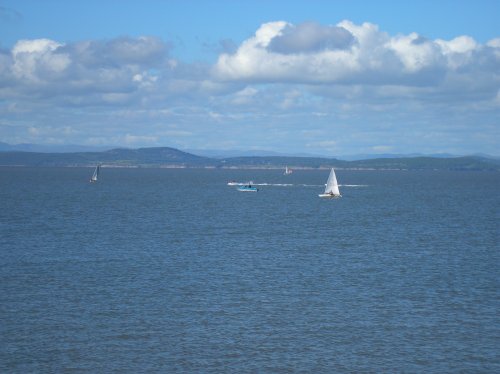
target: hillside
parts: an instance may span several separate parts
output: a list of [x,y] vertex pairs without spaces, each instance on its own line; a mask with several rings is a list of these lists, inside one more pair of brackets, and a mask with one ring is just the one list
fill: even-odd
[[469,156],[467,157],[445,158],[421,157],[399,158],[389,158],[349,161],[327,158],[297,157],[243,157],[231,158],[220,160],[224,167],[247,168],[266,168],[283,167],[286,165],[292,168],[328,168],[332,167],[340,169],[383,169],[406,170],[500,170],[500,161],[478,157]]
[[292,168],[298,169],[303,168],[313,169],[334,167],[340,169],[384,169],[407,170],[500,170],[500,161],[476,156],[445,158],[424,157],[384,158],[351,161],[339,160],[334,158],[273,156],[267,157],[233,157],[220,159],[198,156],[172,148],[163,147],[155,148],[125,149],[114,149],[102,152],[48,153],[22,152],[0,152],[0,166],[62,167],[71,166],[92,166],[101,162],[104,166],[125,167],[178,167],[201,168],[207,167],[228,168],[283,168],[287,165]]
[[0,152],[0,165],[9,166],[90,166],[98,163],[102,163],[108,166],[137,167],[139,166],[144,167],[170,166],[183,167],[193,167],[216,166],[217,161],[209,158],[193,155],[173,148],[163,147],[156,148],[124,149],[114,149],[102,152],[53,153],[15,152]]

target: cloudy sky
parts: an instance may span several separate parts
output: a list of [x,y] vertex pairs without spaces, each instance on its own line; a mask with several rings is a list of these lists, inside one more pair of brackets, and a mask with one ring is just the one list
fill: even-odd
[[265,150],[287,153],[305,153],[331,156],[370,153],[486,153],[500,156],[500,0],[451,1],[378,1],[344,0],[276,1],[112,0],[106,1],[0,0],[0,141],[10,143],[105,145],[130,147],[169,146],[182,149]]

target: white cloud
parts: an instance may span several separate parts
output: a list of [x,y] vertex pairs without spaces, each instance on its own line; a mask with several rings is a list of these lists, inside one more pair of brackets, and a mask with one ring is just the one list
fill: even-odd
[[456,146],[472,147],[470,141],[480,139],[473,134],[481,133],[491,149],[499,147],[495,141],[498,126],[500,94],[500,37],[483,44],[466,35],[449,40],[430,40],[416,33],[405,35],[390,35],[371,23],[356,24],[346,20],[333,25],[321,25],[312,22],[296,25],[282,21],[265,23],[250,37],[230,52],[222,53],[213,65],[206,63],[186,63],[170,57],[171,44],[154,37],[123,38],[62,43],[47,39],[21,40],[10,51],[0,50],[0,141],[36,142],[62,142],[86,144],[160,145],[165,143],[210,148],[210,144],[230,144],[235,148],[262,147],[314,148],[336,154],[356,144],[366,152],[372,152],[381,145],[392,144],[394,153],[408,150],[422,138],[429,147],[440,146],[453,138]]
[[246,104],[251,102],[253,97],[258,93],[258,90],[252,87],[245,87],[244,89],[237,92],[234,95],[233,103],[236,104]]
[[481,48],[475,40],[468,36],[461,36],[448,41],[438,39],[434,42],[441,48],[442,55],[446,58],[448,67],[453,70],[458,69],[470,63],[474,64],[474,52],[481,52]]
[[[127,94],[144,90],[149,92],[158,83],[160,76],[168,76],[178,64],[167,56],[170,45],[154,37],[122,38],[105,41],[87,41],[65,44],[49,39],[22,40],[16,43],[8,55],[0,52],[0,81],[5,82],[4,90],[0,90],[0,97],[11,95],[31,97],[36,96],[50,100],[54,97],[64,97],[68,101],[84,103],[90,102],[89,97],[93,95],[102,94],[109,103],[120,102],[120,100],[108,100],[112,95]],[[8,92],[5,87],[9,87]]]
[[311,53],[325,50],[344,49],[348,48],[354,40],[353,35],[343,27],[335,26],[323,26],[314,22],[307,22],[297,25],[287,24],[278,35],[272,38],[268,46],[270,51],[278,53],[288,54],[301,53]]
[[[221,54],[214,69],[216,76],[223,80],[243,80],[261,82],[299,82],[319,84],[347,81],[366,71],[377,67],[388,66],[380,60],[388,54],[377,52],[371,55],[369,59],[366,55],[367,49],[377,51],[378,46],[373,44],[373,40],[377,38],[385,40],[385,36],[378,32],[377,28],[370,24],[365,24],[359,27],[349,22],[345,21],[335,26],[339,30],[343,30],[354,39],[345,45],[345,49],[317,48],[307,48],[310,53],[302,53],[301,48],[288,48],[288,53],[278,53],[272,43],[273,39],[280,41],[283,37],[283,31],[294,26],[283,22],[275,22],[262,25],[253,37],[243,42],[234,54]],[[299,32],[302,28],[298,27],[291,33],[287,34],[287,43],[291,44],[294,37],[299,40],[295,42],[304,49]],[[291,53],[294,49],[298,53]],[[268,48],[269,44],[273,48]]]
[[420,37],[417,33],[413,33],[407,36],[399,36],[392,38],[386,43],[385,47],[394,51],[396,56],[397,56],[404,66],[403,72],[413,73],[423,70],[421,69],[440,67],[443,65],[444,61],[443,55],[438,45],[430,41]]
[[[343,21],[334,26],[321,26],[314,24],[293,25],[283,22],[274,22],[263,24],[252,37],[243,42],[234,54],[221,54],[214,68],[214,75],[224,81],[307,83],[308,84],[352,84],[422,86],[439,86],[449,73],[453,73],[466,66],[473,69],[483,63],[482,70],[486,66],[490,73],[499,68],[499,61],[492,58],[484,48],[468,36],[460,36],[450,41],[440,40],[429,40],[415,33],[392,36],[379,30],[378,26],[368,23],[357,25],[349,21]],[[500,43],[494,40],[486,45],[497,54]],[[328,40],[338,40],[338,47],[328,47]],[[489,60],[489,65],[483,62]]]
[[63,44],[58,43],[49,39],[35,39],[33,40],[21,40],[16,43],[12,50],[12,55],[16,56],[20,54],[27,53],[32,54],[50,52],[55,50],[63,45]]
[[455,38],[450,41],[445,41],[440,39],[436,40],[436,44],[437,44],[442,48],[442,52],[446,55],[452,53],[468,53],[473,51],[477,49],[478,45],[474,39],[468,36],[462,36]]
[[70,57],[64,53],[58,53],[58,49],[64,45],[48,39],[37,39],[35,40],[22,40],[16,43],[11,52],[13,60],[12,70],[14,75],[18,78],[25,78],[31,80],[41,80],[40,76],[48,72],[59,73],[65,70],[71,63]]

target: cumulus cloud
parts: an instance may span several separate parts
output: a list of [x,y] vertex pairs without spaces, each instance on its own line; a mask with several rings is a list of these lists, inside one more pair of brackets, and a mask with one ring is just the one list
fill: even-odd
[[[149,144],[157,137],[156,132],[162,130],[161,124],[152,135],[146,130],[140,134],[134,134],[137,124],[160,121],[149,115],[194,102],[197,96],[205,98],[224,89],[219,83],[209,79],[208,66],[200,64],[186,64],[170,57],[171,44],[155,37],[122,37],[108,40],[94,40],[65,43],[48,39],[19,40],[10,50],[0,50],[0,135],[4,141],[16,142],[45,141],[54,142],[53,127],[61,129],[71,123],[79,132],[70,134],[61,130],[57,134],[71,142],[81,143],[94,142],[96,132],[103,135],[98,138],[127,144],[131,142]],[[123,107],[133,114],[126,119],[117,115]],[[128,130],[132,137],[125,138],[115,136]],[[87,136],[85,140],[77,140],[83,136]]]
[[[352,41],[349,48],[340,49],[318,48],[309,48],[309,53],[304,53],[298,48],[287,48],[287,53],[278,53],[273,41],[282,39],[284,31],[293,26],[283,22],[274,22],[263,24],[257,31],[255,36],[243,42],[234,54],[221,54],[215,66],[214,72],[217,77],[223,80],[244,80],[254,82],[284,82],[317,84],[361,81],[368,76],[367,72],[374,72],[383,73],[386,69],[401,70],[401,62],[396,61],[394,51],[387,48],[379,48],[390,39],[387,35],[379,32],[375,25],[367,24],[358,26],[346,21],[336,26],[350,34]],[[302,40],[298,36],[301,28],[296,28],[293,32],[285,34],[288,45],[292,44],[291,40]],[[379,73],[372,79],[381,80]]]
[[105,41],[85,41],[69,45],[65,48],[83,65],[87,67],[102,68],[114,68],[126,65],[157,66],[163,62],[168,52],[170,45],[155,37],[140,37],[136,38],[124,37],[114,39]]
[[384,46],[388,50],[394,52],[394,56],[401,64],[402,72],[413,74],[426,69],[440,69],[444,68],[446,62],[445,57],[441,50],[439,45],[428,40],[415,33],[412,33],[407,36],[396,36],[387,41]]
[[[342,21],[335,25],[323,25],[311,22],[296,25],[280,21],[262,24],[251,37],[236,45],[227,40],[216,47],[220,54],[215,63],[186,63],[172,57],[172,44],[155,37],[124,37],[106,40],[67,42],[46,39],[20,40],[9,50],[0,50],[0,140],[10,142],[60,142],[96,144],[175,145],[206,147],[206,142],[244,148],[269,146],[278,150],[281,145],[339,152],[349,144],[361,145],[365,151],[382,150],[379,146],[410,147],[416,137],[437,134],[425,144],[446,142],[457,129],[469,128],[460,139],[466,147],[477,132],[487,134],[490,149],[497,149],[497,121],[500,102],[500,37],[482,44],[466,34],[447,40],[431,40],[417,33],[390,35],[371,23],[356,24],[350,21]],[[390,131],[392,141],[386,140]]]
[[59,73],[65,70],[71,62],[70,57],[66,54],[56,52],[63,45],[54,41],[47,39],[38,39],[36,40],[22,40],[16,43],[12,51],[12,58],[13,60],[12,71],[15,77],[22,79],[34,80],[38,81],[42,79],[41,77],[51,73]]
[[[236,104],[253,102],[255,84],[303,85],[318,94],[333,92],[340,84],[344,87],[342,92],[374,91],[368,87],[381,87],[380,92],[388,93],[387,87],[406,87],[405,96],[419,95],[423,88],[429,88],[430,94],[454,92],[461,85],[466,92],[483,91],[484,95],[497,95],[499,76],[495,73],[500,70],[500,39],[495,39],[483,45],[468,36],[460,36],[451,40],[430,40],[416,33],[392,36],[370,23],[357,24],[347,21],[325,26],[312,22],[296,25],[279,21],[262,24],[253,37],[244,41],[232,52],[221,53],[210,72],[208,64],[185,64],[170,57],[171,44],[155,37],[124,37],[108,40],[96,40],[66,43],[47,39],[21,40],[9,51],[0,51],[0,97],[6,98],[16,96],[61,97],[70,102],[82,105],[99,101],[110,104],[128,103],[132,100],[147,101],[178,97],[206,97],[234,94],[231,100]],[[290,99],[282,107],[289,107]]]
[[354,40],[353,36],[349,31],[342,27],[336,26],[323,26],[314,22],[308,22],[297,25],[287,24],[280,32],[277,36],[272,39],[268,46],[269,51],[286,54],[303,53],[310,53],[327,50],[344,49],[348,48]]
[[[4,89],[0,91],[0,96],[41,96],[48,98],[55,96],[64,96],[68,98],[81,97],[81,102],[87,100],[89,96],[97,94],[107,95],[106,100],[114,95],[131,93],[150,88],[158,79],[157,73],[163,75],[172,70],[175,64],[169,57],[170,46],[157,38],[151,37],[128,38],[124,37],[105,41],[86,41],[67,44],[48,39],[21,40],[16,43],[9,53],[0,53],[0,80],[6,83]],[[116,100],[112,98],[109,102],[119,102],[124,100]]]
[[310,84],[344,84],[426,86],[437,86],[451,74],[487,68],[489,74],[499,70],[498,43],[493,41],[485,45],[481,45],[468,36],[461,36],[449,41],[441,40],[429,40],[416,33],[392,36],[379,30],[378,26],[368,23],[357,25],[349,21],[343,21],[334,26],[323,26],[313,23],[307,23],[295,26],[285,22],[272,22],[264,24],[257,30],[254,36],[244,41],[234,54],[221,54],[214,68],[214,73],[219,79],[227,81],[303,83]]

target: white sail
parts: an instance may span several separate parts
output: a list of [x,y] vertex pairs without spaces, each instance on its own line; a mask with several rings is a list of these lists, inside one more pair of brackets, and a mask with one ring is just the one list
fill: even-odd
[[336,177],[336,175],[333,168],[332,168],[327,182],[325,190],[325,194],[341,195],[340,194],[339,189]]
[[335,173],[333,168],[332,168],[329,175],[326,186],[324,194],[321,194],[318,196],[323,197],[341,197]]
[[93,174],[91,178],[91,182],[96,182],[98,179],[99,174],[100,170],[100,164],[98,164],[95,169]]

